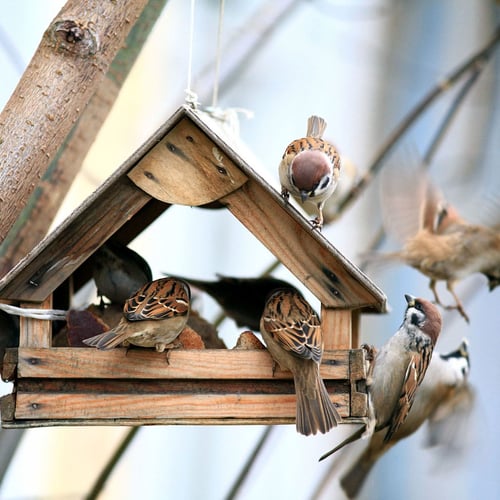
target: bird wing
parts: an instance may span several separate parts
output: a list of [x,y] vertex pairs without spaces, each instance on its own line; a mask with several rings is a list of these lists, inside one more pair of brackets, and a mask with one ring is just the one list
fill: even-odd
[[136,294],[126,301],[123,312],[128,321],[160,320],[176,316],[188,315],[189,311],[189,289],[186,283],[176,279],[168,278],[163,278],[144,285]]
[[408,364],[400,393],[399,400],[391,417],[389,427],[384,439],[385,443],[389,441],[393,435],[403,423],[406,419],[414,401],[416,392],[424,377],[432,355],[432,346],[429,345],[422,348],[422,352],[413,354]]
[[320,320],[312,307],[294,289],[290,291],[274,295],[270,300],[274,302],[270,310],[274,311],[271,315],[264,313],[263,320],[264,327],[269,335],[286,350],[302,358],[311,359],[319,363],[321,359],[323,345]]
[[267,321],[267,330],[276,341],[285,349],[295,354],[300,357],[313,360],[319,362],[321,358],[322,350],[321,326],[304,321],[285,321],[278,319]]

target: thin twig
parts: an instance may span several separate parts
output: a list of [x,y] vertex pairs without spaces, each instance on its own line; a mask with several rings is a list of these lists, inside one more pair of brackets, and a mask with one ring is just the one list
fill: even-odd
[[478,52],[467,60],[442,81],[435,86],[407,116],[403,120],[385,142],[376,158],[364,175],[351,190],[344,200],[340,203],[336,213],[329,217],[328,223],[333,222],[341,216],[346,210],[362,193],[368,186],[373,178],[379,171],[383,165],[386,158],[404,134],[438,97],[452,88],[464,74],[472,70],[477,71],[490,57],[500,39],[500,25],[491,40]]
[[102,491],[106,483],[113,471],[115,467],[120,460],[141,427],[132,427],[126,434],[119,446],[115,451],[106,465],[102,470],[89,493],[85,496],[85,500],[95,500]]
[[262,449],[269,438],[274,427],[269,424],[265,429],[263,433],[250,456],[249,456],[242,469],[235,481],[229,492],[225,498],[225,500],[233,500],[238,493],[242,485],[248,476],[250,472]]

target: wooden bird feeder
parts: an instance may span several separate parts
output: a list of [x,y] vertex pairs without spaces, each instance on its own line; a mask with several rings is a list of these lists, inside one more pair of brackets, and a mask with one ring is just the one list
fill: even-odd
[[[39,308],[68,308],[71,291],[78,289],[90,279],[90,265],[86,262],[98,248],[110,238],[127,244],[174,203],[201,207],[215,203],[225,207],[303,283],[320,300],[325,350],[320,372],[344,422],[361,422],[367,414],[365,351],[356,348],[359,313],[364,311],[385,312],[387,298],[362,272],[342,255],[290,205],[285,205],[280,195],[270,186],[216,133],[203,116],[188,107],[181,107],[157,132],[67,219],[0,281],[0,300],[22,307]],[[52,321],[21,318],[19,348],[6,350],[1,377],[14,383],[13,392],[1,399],[2,426],[6,428],[60,425],[225,424],[270,424],[293,423],[295,419],[295,397],[291,373],[278,370],[273,374],[273,362],[266,350],[203,349],[199,350],[176,349],[170,352],[168,364],[164,354],[146,349],[99,351],[94,348],[52,347]]]

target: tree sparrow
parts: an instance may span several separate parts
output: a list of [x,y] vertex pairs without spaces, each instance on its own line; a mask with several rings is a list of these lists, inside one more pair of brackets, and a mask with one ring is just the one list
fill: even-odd
[[319,214],[312,222],[313,227],[321,230],[323,223],[323,207],[326,201],[332,194],[337,186],[340,170],[340,157],[333,145],[322,139],[326,124],[325,119],[313,115],[308,120],[306,137],[295,140],[287,146],[279,166],[279,176],[282,189],[281,193],[285,201],[288,201],[290,192],[299,204],[312,209]]
[[[405,178],[405,173],[403,168],[401,172],[402,179],[398,179],[396,174],[384,177],[382,203],[384,223],[389,232],[403,240],[403,248],[399,251],[384,254],[377,257],[389,260],[398,260],[413,267],[430,278],[430,286],[436,303],[448,309],[457,309],[466,321],[470,321],[454,289],[455,283],[474,273],[480,272],[488,278],[490,292],[500,283],[500,231],[486,226],[470,224],[460,217],[457,210],[445,200],[443,196],[431,183],[423,170],[414,171],[411,182]],[[445,281],[448,290],[455,299],[455,306],[443,306],[436,289],[437,281]],[[398,221],[398,213],[406,214],[402,221]],[[402,190],[401,184],[412,186]]]
[[[217,275],[218,280],[209,281],[193,279],[181,277],[180,278],[187,282],[193,287],[200,289],[208,294],[217,301],[224,311],[226,315],[234,320],[239,327],[246,327],[258,332],[260,328],[260,321],[267,297],[276,289],[285,288],[294,288],[287,282],[270,276],[255,278],[245,278]],[[170,273],[169,276],[175,276]]]
[[268,298],[261,318],[260,329],[261,333],[273,360],[279,364],[281,368],[290,370],[293,375],[297,399],[296,426],[298,432],[305,435],[316,434],[317,432],[326,433],[340,421],[340,417],[329,396],[323,381],[319,374],[319,366],[323,351],[323,344],[320,320],[313,309],[298,291],[292,288],[287,288],[275,291]]
[[106,332],[84,340],[85,344],[104,350],[113,348],[121,344],[127,345],[131,344],[143,347],[155,347],[156,351],[161,352],[176,339],[186,325],[190,310],[190,290],[188,284],[181,280],[172,278],[163,278],[148,283],[141,288],[126,301],[123,310],[123,316],[116,327]]
[[[416,392],[415,399],[407,418],[389,440],[384,439],[384,430],[376,432],[372,435],[367,446],[342,475],[340,479],[340,484],[348,498],[355,498],[360,491],[369,473],[379,458],[398,442],[416,432],[426,421],[431,425],[435,426],[437,421],[442,425],[458,423],[453,421],[453,416],[465,421],[472,407],[472,388],[468,383],[469,365],[468,343],[464,340],[457,350],[445,355],[434,352],[426,374],[419,388]],[[457,439],[457,427],[452,429],[454,441]],[[465,396],[467,404],[461,405]],[[457,402],[460,406],[457,412]]]
[[376,431],[383,431],[383,442],[389,442],[393,436],[404,422],[413,404],[416,392],[424,377],[432,355],[433,349],[441,330],[442,320],[437,307],[427,300],[406,295],[407,306],[402,324],[398,330],[375,355],[371,369],[371,373],[367,381],[369,401],[368,416],[368,423],[364,425],[353,434],[333,449],[322,456],[319,460],[323,460],[344,446],[362,437],[369,437]]
[[116,241],[108,240],[92,255],[93,277],[97,288],[97,292],[101,299],[101,307],[103,304],[103,296],[107,297],[112,303],[121,305],[140,287],[152,280],[152,273],[149,265],[139,254],[126,246]]

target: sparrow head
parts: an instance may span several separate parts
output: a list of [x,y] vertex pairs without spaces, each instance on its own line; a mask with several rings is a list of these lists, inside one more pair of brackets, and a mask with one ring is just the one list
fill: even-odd
[[293,183],[300,193],[302,203],[309,197],[314,197],[319,195],[328,190],[333,181],[333,175],[331,162],[326,154],[317,150],[306,150],[299,153],[292,162],[291,167],[291,175]]
[[407,302],[407,308],[405,314],[404,324],[410,329],[418,328],[431,339],[434,346],[441,331],[442,323],[442,317],[437,307],[428,300],[420,298],[416,298],[406,293],[405,298]]
[[470,369],[470,360],[468,346],[468,341],[464,338],[461,343],[458,349],[446,354],[440,354],[441,359],[454,364],[458,371],[464,379],[468,376]]

